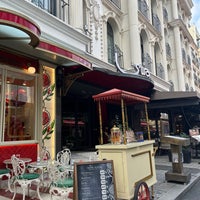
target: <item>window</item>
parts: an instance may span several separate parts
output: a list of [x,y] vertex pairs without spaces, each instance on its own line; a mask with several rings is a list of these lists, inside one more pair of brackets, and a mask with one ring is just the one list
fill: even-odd
[[53,8],[52,10],[53,6],[52,0],[31,0],[31,2],[42,9],[43,9],[52,14]]
[[35,76],[32,76],[20,73],[7,70],[2,70],[1,79],[1,88],[0,92],[2,103],[0,109],[4,111],[1,116],[3,122],[0,126],[1,130],[3,130],[3,135],[1,135],[1,141],[14,141],[31,140],[35,139],[34,137],[35,129],[34,131],[35,123],[35,85],[36,79],[35,81]]
[[108,58],[108,62],[112,64],[115,64],[114,53],[114,35],[113,30],[111,25],[107,22],[107,42]]

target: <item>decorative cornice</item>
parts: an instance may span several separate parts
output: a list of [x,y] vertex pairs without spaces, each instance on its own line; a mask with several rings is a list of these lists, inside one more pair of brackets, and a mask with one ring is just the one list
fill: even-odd
[[173,27],[177,27],[178,26],[181,30],[183,34],[184,37],[188,38],[188,40],[191,44],[192,43],[194,42],[192,37],[189,31],[186,26],[181,19],[176,19],[170,22],[169,23],[170,26]]

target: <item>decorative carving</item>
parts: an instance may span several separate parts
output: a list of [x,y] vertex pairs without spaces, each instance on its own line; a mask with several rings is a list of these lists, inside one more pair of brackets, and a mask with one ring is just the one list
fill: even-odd
[[100,7],[98,3],[96,2],[98,1],[93,0],[92,3],[91,8],[92,14],[91,12],[92,16],[92,22],[94,23],[95,35],[95,39],[98,40],[98,29],[100,25],[100,18],[101,20],[100,11]]
[[151,46],[154,46],[156,42],[159,42],[159,38],[158,37],[155,37],[151,38],[149,42],[153,45]]
[[145,30],[146,29],[146,25],[143,23],[141,24],[140,24],[138,28],[138,29],[140,33],[143,28]]

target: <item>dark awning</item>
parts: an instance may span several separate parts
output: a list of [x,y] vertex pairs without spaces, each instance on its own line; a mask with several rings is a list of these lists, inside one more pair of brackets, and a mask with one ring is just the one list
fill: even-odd
[[119,72],[115,72],[107,69],[104,69],[93,67],[93,70],[86,73],[79,80],[83,81],[88,84],[90,84],[97,87],[100,87],[105,90],[116,88],[127,91],[136,93],[141,95],[150,96],[151,93],[154,86],[154,85],[151,79],[146,77],[141,76],[132,74],[124,74]]
[[154,91],[156,92],[152,93],[151,100],[149,104],[148,105],[149,108],[166,108],[175,107],[188,106],[199,105],[200,101],[200,94],[194,91],[187,91],[183,92],[183,91],[166,92]]

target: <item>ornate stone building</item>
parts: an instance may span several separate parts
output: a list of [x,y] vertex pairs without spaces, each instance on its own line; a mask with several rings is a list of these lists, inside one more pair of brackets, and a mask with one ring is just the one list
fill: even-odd
[[[35,143],[44,144],[52,149],[52,154],[65,146],[69,146],[75,149],[82,149],[93,148],[98,142],[98,120],[96,114],[96,106],[92,99],[92,95],[114,88],[125,90],[151,97],[155,91],[163,92],[182,91],[200,91],[199,76],[199,61],[197,44],[194,40],[189,31],[192,4],[192,0],[79,0],[22,0],[14,1],[0,0],[0,71],[2,75],[0,90],[1,102],[0,128],[2,133],[1,142],[11,145],[15,143]],[[9,103],[13,96],[8,94],[13,87],[23,87],[23,83],[31,78],[35,80],[26,88],[30,97],[34,93],[34,99],[26,102],[30,102],[35,114],[28,120],[22,120],[23,130],[15,133],[11,138],[10,133],[6,128],[11,124],[6,115],[7,109],[12,113],[10,104],[3,104],[8,96]],[[107,113],[105,108],[103,126],[108,126],[113,117]],[[14,74],[21,81],[8,83],[8,74],[11,78]],[[35,74],[28,74],[27,68],[34,65]],[[25,126],[33,122],[34,126],[30,127],[29,133]],[[27,116],[27,110],[22,109],[22,113]],[[20,115],[13,114],[15,118],[20,118]],[[110,109],[114,114],[115,110],[112,106]],[[24,137],[31,132],[31,137]],[[25,80],[24,72],[27,77]]]

